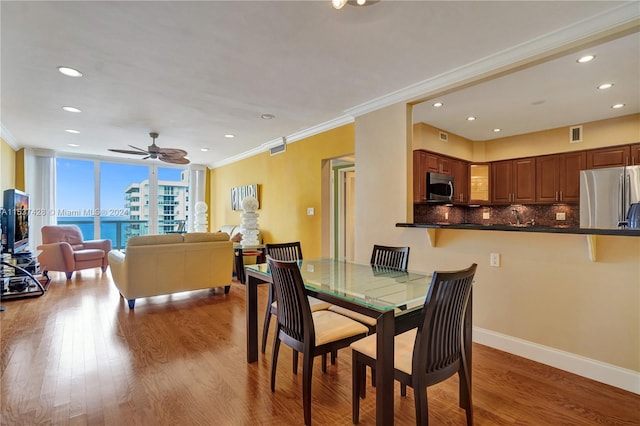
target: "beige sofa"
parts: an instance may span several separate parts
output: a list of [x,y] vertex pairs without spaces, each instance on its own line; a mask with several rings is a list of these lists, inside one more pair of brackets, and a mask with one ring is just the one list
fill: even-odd
[[132,237],[128,240],[126,252],[109,251],[109,262],[114,283],[122,295],[128,302],[130,309],[134,308],[136,298],[146,297],[214,287],[225,287],[225,293],[228,293],[232,279],[232,272],[234,256],[233,245],[227,233],[196,233],[143,236]]

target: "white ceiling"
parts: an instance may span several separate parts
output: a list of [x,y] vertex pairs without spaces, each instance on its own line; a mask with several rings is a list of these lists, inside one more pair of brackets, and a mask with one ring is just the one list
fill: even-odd
[[[159,131],[158,146],[187,149],[192,163],[219,165],[264,149],[265,145],[285,136],[291,141],[318,130],[351,121],[354,115],[396,102],[423,99],[449,85],[551,52],[623,26],[639,30],[640,2],[580,1],[449,2],[384,0],[367,7],[348,6],[337,12],[327,1],[140,1],[0,2],[1,35],[0,116],[3,138],[16,147],[40,147],[68,153],[130,158],[109,152],[108,148],[146,147],[151,142],[148,132]],[[597,54],[594,62],[580,66],[574,62],[578,52],[440,98],[445,104],[444,109],[416,108],[416,119],[476,141],[495,137],[492,127],[503,127],[503,136],[639,112],[640,38],[636,33],[586,50]],[[77,68],[85,74],[82,78],[67,78],[56,71],[61,65]],[[616,85],[605,93],[594,88],[607,80]],[[83,113],[67,113],[60,108],[65,105],[79,107]],[[613,111],[608,107],[615,102],[626,103],[625,109]],[[463,119],[471,113],[479,118],[471,126]],[[265,113],[276,115],[272,121],[259,119]],[[64,129],[77,129],[81,134],[67,134]],[[234,139],[223,138],[228,132],[237,135]]]

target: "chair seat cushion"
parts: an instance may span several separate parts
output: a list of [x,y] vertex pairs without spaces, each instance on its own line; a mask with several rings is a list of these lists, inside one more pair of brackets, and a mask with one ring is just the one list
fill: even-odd
[[74,251],[74,259],[78,262],[100,259],[104,258],[106,254],[104,250],[96,249],[83,249],[81,250]]
[[371,327],[376,327],[376,318],[370,317],[365,315],[348,309],[340,306],[333,305],[328,308],[331,311],[350,318],[367,325]]
[[321,310],[312,313],[315,331],[315,345],[317,346],[362,334],[365,335],[369,331],[367,327],[358,322],[327,310]]
[[[322,310],[327,310],[332,305],[329,303],[313,297],[309,296],[308,297],[308,298],[310,306],[312,312],[314,312]],[[271,305],[272,309],[272,311],[277,312],[277,302],[274,301]]]
[[[412,371],[412,356],[417,332],[417,328],[415,328],[394,337],[394,368],[410,375]],[[377,336],[372,334],[351,344],[352,350],[359,352],[371,358],[376,359],[376,342]]]

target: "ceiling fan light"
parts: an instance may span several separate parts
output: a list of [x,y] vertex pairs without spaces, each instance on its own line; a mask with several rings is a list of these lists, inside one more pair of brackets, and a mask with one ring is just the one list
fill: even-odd
[[348,0],[332,0],[332,5],[334,8],[339,10],[340,9],[346,5],[347,1]]

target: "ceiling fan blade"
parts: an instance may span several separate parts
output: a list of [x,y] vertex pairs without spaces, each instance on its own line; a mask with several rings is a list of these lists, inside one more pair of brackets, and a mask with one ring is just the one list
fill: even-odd
[[159,159],[164,162],[175,164],[189,164],[190,162],[189,160],[183,157],[172,157],[160,156]]
[[130,150],[111,149],[108,149],[109,151],[114,152],[126,154],[141,155],[147,155],[147,152],[134,151]]
[[164,156],[175,157],[183,157],[187,155],[187,153],[185,150],[173,148],[160,148],[156,151],[160,154]]
[[142,152],[143,153],[147,154],[148,152],[148,151],[137,147],[132,145],[129,145],[130,147]]

